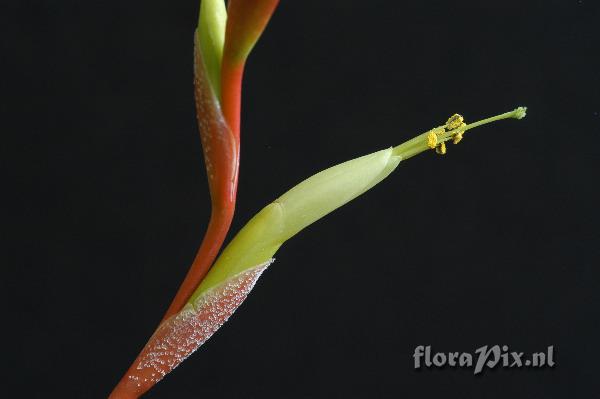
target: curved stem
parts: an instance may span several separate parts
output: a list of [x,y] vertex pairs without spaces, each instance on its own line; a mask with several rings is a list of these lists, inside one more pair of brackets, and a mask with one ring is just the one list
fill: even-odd
[[119,383],[114,389],[109,396],[108,399],[136,399],[141,396],[129,385],[124,382],[127,381],[122,379]]
[[169,318],[181,310],[198,286],[198,282],[201,281],[208,272],[224,241],[231,224],[234,213],[234,203],[230,203],[229,207],[218,209],[213,208],[207,229],[201,245],[189,270],[173,300],[163,318],[161,322]]
[[221,72],[221,106],[225,120],[229,126],[234,137],[239,146],[240,138],[241,98],[242,94],[242,82],[245,63],[231,65],[230,63],[224,63]]

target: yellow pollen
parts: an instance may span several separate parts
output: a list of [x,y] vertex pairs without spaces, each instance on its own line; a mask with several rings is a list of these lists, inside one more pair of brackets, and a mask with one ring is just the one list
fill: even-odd
[[464,120],[463,116],[462,116],[458,114],[453,114],[447,121],[445,125],[445,126],[447,130],[451,130],[455,129],[459,127],[463,124]]
[[436,148],[438,142],[436,133],[433,130],[429,132],[427,136],[427,141],[428,147],[432,149]]
[[453,137],[453,144],[458,144],[463,138],[464,131],[458,131]]
[[446,149],[445,142],[442,142],[441,144],[436,147],[436,153],[442,155],[446,154]]

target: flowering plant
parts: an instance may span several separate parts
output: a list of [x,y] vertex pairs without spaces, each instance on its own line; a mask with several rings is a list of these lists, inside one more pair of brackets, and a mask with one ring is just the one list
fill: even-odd
[[110,398],[137,398],[148,390],[176,367],[209,338],[225,322],[244,300],[262,273],[273,261],[273,256],[283,243],[312,223],[367,191],[387,177],[400,163],[422,152],[433,150],[442,155],[446,153],[446,142],[458,144],[470,129],[498,120],[510,118],[522,119],[527,111],[524,107],[470,124],[465,123],[462,115],[454,114],[443,124],[418,135],[402,144],[369,154],[326,169],[296,185],[264,208],[244,226],[216,259],[232,221],[236,199],[240,154],[240,118],[242,77],[246,60],[278,4],[278,0],[230,0],[226,8],[223,0],[203,0],[200,9],[199,25],[195,33],[194,81],[197,113],[212,203],[211,218],[203,241],[186,277],[157,329],[112,393]]

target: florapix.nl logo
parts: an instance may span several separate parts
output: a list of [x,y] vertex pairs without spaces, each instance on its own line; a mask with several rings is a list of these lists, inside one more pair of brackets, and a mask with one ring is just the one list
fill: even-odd
[[511,351],[507,345],[483,346],[475,349],[473,353],[467,352],[432,352],[431,346],[420,345],[415,348],[413,356],[415,369],[452,367],[459,368],[473,368],[473,374],[479,374],[486,368],[493,369],[498,366],[505,368],[536,368],[555,367],[554,350],[554,346],[548,346],[545,351],[537,352],[526,354],[523,352]]

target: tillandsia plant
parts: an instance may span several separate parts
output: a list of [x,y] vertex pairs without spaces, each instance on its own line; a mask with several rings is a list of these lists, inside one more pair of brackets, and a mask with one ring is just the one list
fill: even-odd
[[400,163],[422,152],[433,150],[442,155],[446,153],[446,142],[458,144],[468,130],[488,123],[509,118],[520,119],[525,116],[526,107],[519,107],[509,112],[468,124],[457,114],[453,115],[442,125],[429,130],[399,145],[366,155],[323,170],[295,186],[264,208],[243,227],[215,260],[232,220],[236,197],[240,147],[240,99],[242,75],[245,61],[276,7],[279,1],[259,0],[230,0],[226,8],[223,0],[202,0],[199,23],[195,36],[195,90],[197,111],[212,203],[211,219],[203,242],[186,278],[159,326],[112,393],[110,398],[137,398],[147,391],[203,344],[233,313],[245,299],[262,273],[273,261],[273,256],[283,243],[312,223],[367,191],[387,177]]

